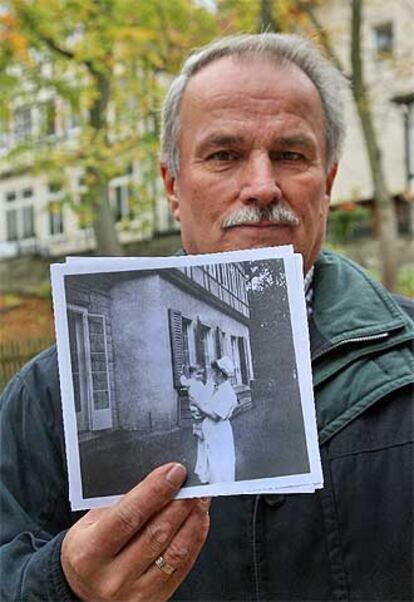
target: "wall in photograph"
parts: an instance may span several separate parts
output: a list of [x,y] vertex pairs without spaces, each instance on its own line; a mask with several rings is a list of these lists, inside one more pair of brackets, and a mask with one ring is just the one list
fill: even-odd
[[[154,274],[143,276],[137,281],[124,282],[111,289],[114,345],[116,349],[116,383],[119,425],[123,428],[141,430],[146,432],[166,430],[179,425],[180,393],[177,377],[191,364],[200,363],[209,368],[211,361],[223,354],[231,354],[236,342],[245,341],[244,346],[249,350],[249,332],[246,319],[233,310],[230,315],[214,304],[210,295],[192,289],[184,275],[174,275],[169,271],[162,275]],[[240,389],[248,389],[251,373],[250,350],[246,352],[247,358],[247,373],[243,363],[245,387],[240,382]],[[174,354],[174,341],[176,337],[180,338],[182,358],[178,361]],[[221,353],[217,347],[217,332],[221,338]]]
[[250,310],[244,268],[239,264],[227,264],[150,271],[76,275],[66,278],[66,294],[72,369],[78,430],[86,435],[102,429],[118,428],[148,433],[164,431],[180,427],[189,414],[187,393],[180,381],[182,374],[187,375],[190,365],[198,364],[205,368],[206,379],[210,376],[210,365],[213,360],[226,354],[231,358],[236,369],[231,381],[242,410],[251,406],[251,383],[254,376],[249,330]]

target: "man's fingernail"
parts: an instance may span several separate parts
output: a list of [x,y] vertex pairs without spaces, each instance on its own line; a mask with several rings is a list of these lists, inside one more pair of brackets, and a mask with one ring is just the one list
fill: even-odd
[[169,471],[166,476],[167,481],[173,486],[178,487],[182,484],[186,477],[187,472],[184,466],[180,464],[175,464]]

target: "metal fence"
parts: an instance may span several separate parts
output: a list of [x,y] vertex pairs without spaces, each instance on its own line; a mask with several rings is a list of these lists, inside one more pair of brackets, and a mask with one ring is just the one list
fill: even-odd
[[14,341],[6,343],[0,343],[0,393],[8,382],[20,369],[26,363],[39,352],[51,346],[55,341],[51,338],[39,338],[23,341]]

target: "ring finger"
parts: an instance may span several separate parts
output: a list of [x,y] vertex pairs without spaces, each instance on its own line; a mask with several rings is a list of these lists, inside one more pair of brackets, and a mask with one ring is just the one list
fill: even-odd
[[[162,561],[156,564],[157,559],[150,565],[148,569],[137,581],[140,590],[147,592],[150,599],[167,599],[175,590],[191,569],[195,562],[207,536],[209,524],[208,508],[209,504],[199,501],[168,546],[162,553]],[[166,563],[162,568],[158,565]]]
[[160,512],[152,517],[138,534],[118,554],[114,559],[114,569],[118,574],[120,579],[127,581],[135,581],[137,576],[145,572],[168,545],[174,536],[191,512],[197,500],[175,500],[170,503]]

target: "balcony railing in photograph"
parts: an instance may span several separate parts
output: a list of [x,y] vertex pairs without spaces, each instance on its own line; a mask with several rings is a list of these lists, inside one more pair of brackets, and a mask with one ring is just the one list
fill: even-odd
[[218,265],[195,266],[187,266],[179,269],[190,279],[201,286],[213,295],[248,318],[250,317],[250,309],[247,294],[245,275],[241,267],[235,264],[216,264]]

